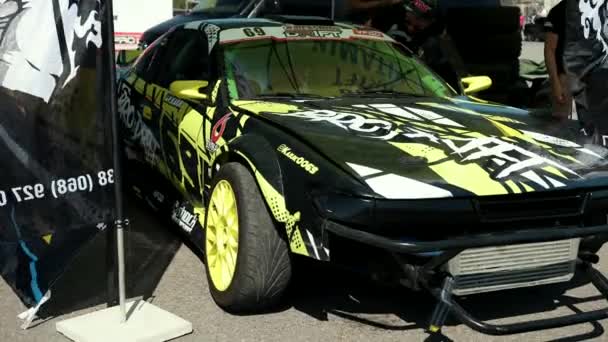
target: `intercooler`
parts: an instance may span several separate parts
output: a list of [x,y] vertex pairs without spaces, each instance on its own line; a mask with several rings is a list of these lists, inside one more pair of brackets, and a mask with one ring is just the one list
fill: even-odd
[[573,277],[580,239],[572,239],[560,241],[469,249],[462,252],[448,263],[448,270],[455,280],[453,293],[457,295],[463,295],[563,282],[569,281]]

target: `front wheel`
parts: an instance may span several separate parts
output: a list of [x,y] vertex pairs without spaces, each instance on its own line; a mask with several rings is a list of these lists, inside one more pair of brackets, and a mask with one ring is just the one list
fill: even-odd
[[269,309],[279,301],[287,287],[291,277],[292,268],[288,244],[279,234],[265,204],[264,200],[252,175],[245,167],[237,163],[228,163],[221,168],[213,181],[211,195],[206,214],[205,235],[205,264],[210,291],[215,302],[226,311],[237,313],[248,312],[259,312]]

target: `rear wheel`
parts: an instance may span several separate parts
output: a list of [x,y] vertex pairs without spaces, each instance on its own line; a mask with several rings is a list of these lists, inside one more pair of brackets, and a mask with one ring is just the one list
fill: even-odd
[[218,305],[229,312],[258,312],[267,310],[277,303],[284,293],[291,277],[291,263],[288,244],[279,234],[270,215],[253,176],[245,167],[237,163],[230,163],[223,166],[214,179],[206,217],[205,232],[205,264],[210,291],[213,298]]

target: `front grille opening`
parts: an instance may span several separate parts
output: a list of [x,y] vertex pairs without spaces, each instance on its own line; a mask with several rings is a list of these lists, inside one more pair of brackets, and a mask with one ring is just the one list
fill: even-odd
[[514,271],[503,271],[488,273],[461,275],[455,278],[455,288],[454,293],[458,295],[463,295],[488,292],[549,284],[570,281],[574,275],[574,262],[563,262],[561,263],[548,265]]
[[556,194],[554,193],[550,195],[546,194],[522,195],[499,198],[480,198],[475,200],[475,205],[482,223],[492,223],[543,220],[564,220],[581,218],[585,201],[586,195],[578,193],[572,194]]
[[454,293],[458,295],[487,292],[561,282],[570,280],[574,274],[575,262],[578,253],[579,239],[557,241],[467,249],[448,262],[448,271],[454,276],[455,282]]

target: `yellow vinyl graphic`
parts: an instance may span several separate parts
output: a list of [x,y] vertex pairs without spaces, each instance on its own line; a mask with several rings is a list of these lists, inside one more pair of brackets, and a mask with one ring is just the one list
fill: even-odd
[[54,235],[50,234],[48,234],[43,236],[42,237],[42,238],[45,242],[47,245],[50,245],[52,241],[52,236]]
[[[530,131],[516,129],[506,124],[507,120],[497,120],[495,116],[484,115],[470,110],[442,104],[422,103],[421,105],[469,114],[475,114],[479,119],[487,121],[494,129],[482,122],[481,126],[490,130],[491,134],[483,134],[436,112],[411,106],[400,106],[392,104],[354,105],[349,111],[306,109],[276,115],[334,125],[363,139],[368,138],[375,141],[383,141],[412,156],[426,158],[427,164],[422,173],[427,173],[424,180],[441,179],[447,184],[484,196],[562,188],[583,177],[576,172],[587,165],[573,156],[562,153],[560,147],[578,154],[586,154],[602,159],[576,143]],[[362,113],[375,114],[372,119]],[[551,159],[551,155],[559,157]]]
[[134,87],[138,93],[142,94],[144,93],[144,89],[146,85],[146,82],[142,79],[137,78],[135,82]]
[[511,180],[509,180],[504,183],[510,188],[512,192],[516,194],[521,192],[520,188]]
[[239,100],[237,101],[233,101],[232,104],[250,112],[255,114],[259,114],[265,112],[269,112],[274,114],[287,113],[294,111],[298,111],[299,107],[295,105],[276,103],[271,102],[257,101]]
[[298,212],[291,214],[287,208],[284,197],[267,181],[255,167],[255,166],[245,155],[238,151],[235,151],[240,155],[249,163],[255,174],[255,176],[263,196],[265,199],[271,211],[274,218],[279,222],[285,224],[287,234],[292,252],[305,256],[309,256],[309,254],[304,243],[298,223],[301,218],[300,212]]
[[[202,172],[200,163],[198,161],[199,158],[197,145],[198,135],[203,122],[202,116],[197,112],[193,110],[190,110],[183,119],[179,126],[180,132],[179,138],[180,154],[180,164],[182,176],[180,187],[183,191],[187,191],[187,185],[194,188],[197,188],[202,195],[202,187],[200,187],[200,176]],[[190,144],[192,149],[187,149],[182,152],[182,148],[183,144]],[[192,163],[188,163],[187,160],[192,160]]]
[[508,192],[504,185],[493,179],[488,172],[478,165],[473,163],[465,165],[461,165],[452,160],[441,150],[428,145],[412,143],[390,143],[407,153],[413,156],[422,157],[426,158],[431,165],[430,168],[448,183],[455,185],[468,190],[477,195],[486,195],[507,194]]

